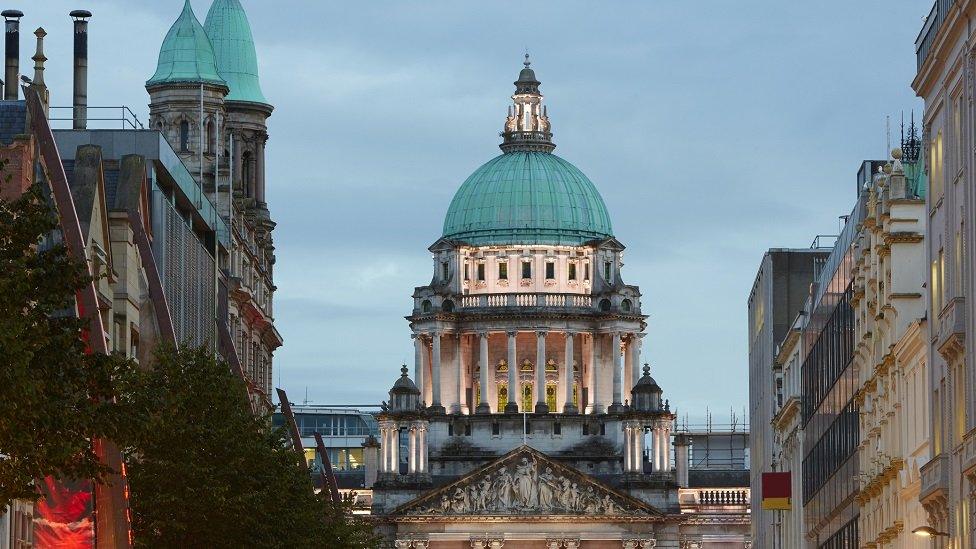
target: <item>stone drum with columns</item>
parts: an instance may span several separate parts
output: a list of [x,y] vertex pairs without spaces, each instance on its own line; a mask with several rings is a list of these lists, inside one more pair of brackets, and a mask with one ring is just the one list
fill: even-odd
[[688,484],[688,445],[678,454],[684,458],[672,467],[671,436],[675,417],[648,367],[641,368],[641,345],[646,325],[639,287],[623,282],[623,246],[614,236],[608,210],[595,185],[575,166],[555,155],[549,116],[527,54],[502,130],[502,154],[482,165],[461,185],[448,208],[442,235],[429,249],[434,258],[431,284],[415,288],[410,323],[415,353],[412,380],[404,366],[380,415],[381,457],[371,510],[389,547],[486,548],[708,547],[709,536],[722,541],[714,547],[745,547],[748,528],[690,520],[678,502],[679,479]]

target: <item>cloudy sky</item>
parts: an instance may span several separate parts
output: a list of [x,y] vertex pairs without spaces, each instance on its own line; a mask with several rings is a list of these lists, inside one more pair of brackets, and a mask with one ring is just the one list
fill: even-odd
[[[641,286],[649,319],[644,354],[675,408],[700,418],[708,407],[724,422],[731,407],[741,415],[748,401],[746,300],[763,253],[769,247],[808,247],[816,234],[836,234],[839,217],[852,207],[859,161],[886,154],[885,116],[890,116],[894,143],[901,113],[921,108],[909,86],[915,72],[914,41],[932,0],[731,1],[535,2],[244,0],[255,33],[264,93],[275,106],[268,152],[268,197],[276,228],[276,319],[286,345],[275,356],[275,379],[298,401],[364,404],[379,402],[413,352],[406,321],[413,287],[430,281],[432,266],[427,248],[440,234],[444,214],[456,188],[477,167],[497,154],[498,135],[525,49],[529,50],[548,105],[559,154],[574,163],[596,183],[609,207],[617,237],[627,246],[625,280]],[[25,31],[46,28],[47,78],[54,105],[70,105],[70,9],[93,10],[90,52],[90,105],[128,105],[147,119],[145,81],[154,71],[159,43],[181,10],[182,0],[7,0],[5,7],[23,9]],[[24,64],[33,51],[32,35],[23,32]],[[191,0],[201,22],[210,1]]]

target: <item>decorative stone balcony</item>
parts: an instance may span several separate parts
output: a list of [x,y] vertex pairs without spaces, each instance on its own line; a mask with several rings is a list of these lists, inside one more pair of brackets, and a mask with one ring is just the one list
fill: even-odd
[[961,461],[963,474],[972,477],[976,477],[976,429],[972,429],[963,439]]
[[949,473],[949,463],[946,454],[942,453],[932,459],[922,467],[920,471],[921,477],[921,486],[919,498],[922,502],[946,498]]
[[938,351],[946,360],[952,361],[964,351],[965,332],[965,300],[960,297],[951,299],[936,320],[939,324]]

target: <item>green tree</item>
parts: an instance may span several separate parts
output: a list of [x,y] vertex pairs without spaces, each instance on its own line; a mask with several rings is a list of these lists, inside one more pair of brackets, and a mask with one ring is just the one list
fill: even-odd
[[7,200],[0,197],[0,390],[0,509],[12,499],[32,499],[37,497],[33,480],[45,477],[102,479],[109,470],[100,464],[92,449],[92,437],[116,438],[123,422],[111,398],[115,395],[115,380],[125,376],[130,364],[123,358],[87,354],[82,332],[88,324],[75,316],[75,298],[78,291],[91,282],[86,266],[74,260],[56,239],[57,221],[42,189],[35,185],[17,199]]
[[283,430],[270,428],[269,417],[255,417],[246,401],[243,382],[205,349],[160,349],[152,369],[141,373],[127,393],[125,406],[130,406],[139,428],[133,435],[127,455],[135,544],[146,547],[367,547],[373,543],[371,526],[342,511],[332,511],[322,497],[313,493],[310,478],[293,449],[286,446]]

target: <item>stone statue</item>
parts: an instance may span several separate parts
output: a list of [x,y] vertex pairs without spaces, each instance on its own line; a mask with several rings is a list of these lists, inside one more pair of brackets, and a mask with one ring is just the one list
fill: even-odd
[[501,510],[506,510],[512,505],[512,478],[507,468],[503,468],[494,482],[494,496],[496,500],[495,508]]
[[528,458],[523,457],[520,465],[516,466],[515,479],[516,493],[518,501],[524,508],[530,509],[538,505],[537,480],[537,463],[535,459],[529,462]]
[[548,511],[554,507],[554,495],[558,488],[556,477],[553,475],[551,467],[547,467],[544,472],[539,475],[538,480],[538,504],[543,510]]

